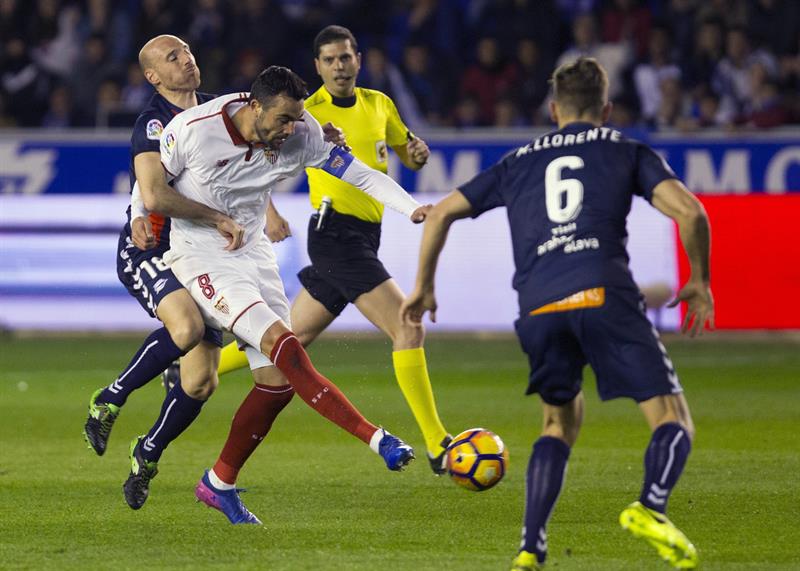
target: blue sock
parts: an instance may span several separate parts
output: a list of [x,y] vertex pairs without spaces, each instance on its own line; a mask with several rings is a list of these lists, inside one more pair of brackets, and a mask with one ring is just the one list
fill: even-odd
[[684,467],[691,449],[691,444],[688,433],[682,426],[676,423],[667,423],[658,427],[653,433],[644,458],[644,465],[645,469],[644,482],[640,498],[640,502],[647,507],[658,512],[665,513],[669,496],[679,477]]
[[194,399],[185,394],[180,383],[176,383],[165,398],[159,417],[146,436],[141,448],[141,453],[145,460],[157,462],[168,445],[180,435],[194,420],[199,414],[205,401]]
[[528,465],[526,485],[526,500],[522,543],[520,548],[531,553],[535,553],[539,562],[544,563],[547,552],[547,543],[546,526],[562,487],[568,459],[570,454],[570,447],[563,441],[553,437],[541,436],[533,446],[533,452]]
[[126,368],[112,384],[105,388],[97,398],[97,402],[113,404],[119,406],[124,405],[129,395],[135,390],[143,386],[163,371],[176,359],[186,353],[175,345],[166,328],[162,327],[149,335],[143,343]]

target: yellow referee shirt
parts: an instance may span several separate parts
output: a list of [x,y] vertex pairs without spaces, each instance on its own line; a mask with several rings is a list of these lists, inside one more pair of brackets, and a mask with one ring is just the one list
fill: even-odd
[[[371,168],[387,173],[388,148],[406,144],[409,131],[401,119],[394,103],[388,96],[378,91],[355,87],[355,103],[348,108],[334,104],[331,95],[323,86],[305,100],[305,108],[321,125],[330,122],[343,130],[353,155]],[[354,216],[365,221],[380,223],[384,209],[383,205],[359,189],[319,169],[307,168],[311,205],[318,210],[323,196],[329,196],[332,200],[332,208],[338,212]]]

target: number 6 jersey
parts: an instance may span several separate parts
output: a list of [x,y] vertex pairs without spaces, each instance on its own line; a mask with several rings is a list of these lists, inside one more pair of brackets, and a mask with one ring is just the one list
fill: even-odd
[[626,220],[634,194],[651,201],[653,190],[661,181],[676,177],[669,166],[648,146],[622,136],[620,132],[608,127],[597,127],[589,123],[572,123],[561,129],[540,137],[511,153],[458,189],[471,204],[474,218],[495,207],[506,206],[511,231],[516,272],[512,284],[518,293],[521,315],[577,292],[603,286],[636,289],[628,264]]

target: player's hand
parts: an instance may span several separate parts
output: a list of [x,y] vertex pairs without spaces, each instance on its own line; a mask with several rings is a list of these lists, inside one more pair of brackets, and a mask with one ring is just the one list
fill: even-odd
[[328,122],[322,126],[322,128],[325,142],[329,142],[341,147],[347,151],[351,150],[347,143],[343,130],[337,127],[332,122]]
[[431,322],[436,323],[436,318],[437,302],[433,290],[424,291],[417,286],[412,293],[405,299],[401,305],[400,312],[400,319],[403,324],[414,326],[421,326],[423,317],[426,311],[429,312],[429,317]]
[[147,250],[156,246],[156,240],[152,230],[152,226],[148,217],[140,216],[131,221],[131,234],[134,245],[141,250]]
[[433,204],[427,204],[419,207],[411,214],[410,218],[413,223],[418,224],[423,222],[426,218],[429,211],[433,208]]
[[425,141],[417,137],[412,137],[406,145],[407,155],[411,161],[421,166],[426,163],[430,155],[430,150]]
[[291,236],[291,230],[288,221],[272,208],[269,208],[267,212],[267,236],[271,242],[278,243]]
[[671,308],[676,306],[682,301],[687,303],[687,311],[681,329],[682,334],[688,331],[691,337],[701,334],[705,329],[714,330],[714,301],[710,288],[707,283],[690,281],[678,292],[674,300],[667,305]]
[[245,229],[231,218],[225,215],[220,215],[220,217],[214,226],[220,234],[229,242],[225,248],[226,251],[232,251],[237,249],[243,245]]

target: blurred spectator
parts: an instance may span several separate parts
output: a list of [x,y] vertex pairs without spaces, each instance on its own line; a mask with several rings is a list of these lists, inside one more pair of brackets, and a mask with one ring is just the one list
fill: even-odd
[[479,41],[476,49],[477,61],[465,71],[461,83],[461,94],[474,96],[479,102],[481,124],[491,125],[494,120],[494,109],[498,98],[516,87],[517,74],[516,67],[502,58],[496,38],[484,37]]
[[226,93],[241,92],[249,92],[254,79],[266,66],[262,56],[257,50],[249,49],[239,53],[229,85],[225,91]]
[[530,114],[542,104],[548,94],[549,88],[548,80],[552,71],[549,63],[544,60],[538,45],[533,39],[521,39],[516,45],[516,63],[518,67],[519,79],[514,89],[515,96],[519,98],[521,108],[524,114]]
[[413,95],[420,111],[425,120],[431,124],[439,124],[443,113],[446,84],[446,76],[444,72],[436,68],[429,53],[428,47],[423,44],[410,44],[404,49],[403,68],[403,75],[409,90]]
[[770,80],[760,85],[754,93],[753,100],[748,113],[745,119],[746,124],[759,129],[766,128],[777,127],[788,123],[789,119],[789,113],[787,109],[784,105],[776,83]]
[[74,126],[73,116],[70,96],[69,91],[64,85],[58,85],[51,91],[49,101],[49,107],[42,120],[42,126],[46,128],[66,128]]
[[[23,27],[22,11],[17,0],[0,0],[0,39],[4,44],[7,39],[20,34]],[[1,56],[3,51],[0,51]]]
[[[112,127],[127,126],[128,122],[132,127],[135,116],[123,109],[121,102],[121,87],[114,79],[106,79],[99,86],[96,99],[97,103],[96,111],[97,117],[95,121],[96,125],[102,127]],[[121,121],[115,114],[121,112]]]
[[380,91],[388,95],[395,103],[401,116],[412,130],[418,128],[426,123],[421,113],[416,100],[406,83],[400,70],[391,62],[387,58],[384,49],[373,47],[368,49],[363,58],[362,66],[358,83],[363,87]]
[[36,44],[31,50],[31,56],[41,69],[59,77],[65,77],[70,74],[74,64],[80,56],[80,44],[78,30],[80,14],[76,6],[68,5],[58,12],[59,4],[57,0],[38,0],[36,7],[37,11],[33,20],[36,31],[39,35]]
[[99,33],[95,33],[85,42],[83,54],[69,78],[73,101],[78,117],[78,121],[84,125],[94,125],[97,116],[98,92],[102,83],[117,73],[116,67],[110,63],[107,57],[107,49],[105,36]]
[[617,99],[613,104],[611,114],[609,118],[609,124],[620,129],[628,129],[633,128],[636,124],[636,106],[629,98],[623,97]]
[[639,99],[639,104],[642,117],[646,122],[652,122],[660,107],[662,90],[661,86],[663,79],[680,79],[681,75],[679,67],[670,60],[670,40],[668,32],[665,28],[657,27],[652,30],[649,40],[648,59],[645,63],[638,64],[634,71],[634,82]]
[[708,83],[723,55],[723,33],[721,21],[710,19],[702,22],[698,27],[694,44],[694,49],[684,73],[685,84],[689,86],[696,86],[704,83]]
[[720,98],[707,84],[699,86],[694,91],[694,99],[689,113],[680,122],[678,126],[682,130],[688,131],[700,128],[719,127],[728,127],[729,123],[720,105]]
[[613,43],[631,43],[636,57],[640,59],[646,56],[648,48],[648,39],[651,23],[650,11],[640,5],[639,0],[613,0],[610,5],[602,12],[602,27],[603,33],[602,38],[604,42]]
[[712,87],[721,97],[723,106],[732,118],[740,115],[748,104],[753,95],[751,87],[751,69],[753,65],[760,64],[772,76],[777,70],[777,65],[773,57],[763,50],[753,52],[745,29],[739,27],[728,30],[726,38],[726,55],[718,64],[713,74]]
[[46,107],[46,102],[49,95],[49,80],[39,69],[27,54],[25,42],[22,38],[13,36],[4,42],[0,67],[0,81],[6,96],[6,109],[18,125],[24,127],[37,126]]
[[474,95],[465,95],[458,100],[453,111],[452,122],[452,126],[459,128],[471,128],[484,125],[480,121],[480,108],[478,100]]
[[496,128],[511,128],[524,126],[525,122],[514,99],[508,96],[502,96],[496,102],[494,110],[494,122],[492,126]]
[[683,96],[680,83],[678,78],[666,77],[660,81],[660,103],[655,117],[654,126],[660,129],[666,129],[678,127],[684,112],[684,105]]
[[623,42],[618,44],[602,43],[597,42],[596,26],[594,16],[588,12],[577,17],[573,24],[573,34],[574,44],[559,57],[556,66],[573,61],[581,56],[595,57],[607,72],[609,80],[609,96],[612,101],[624,90],[623,74],[631,61],[632,51],[628,42]]
[[126,81],[121,90],[121,101],[123,106],[130,110],[141,111],[152,96],[154,91],[145,78],[138,63],[130,63],[127,68]]

